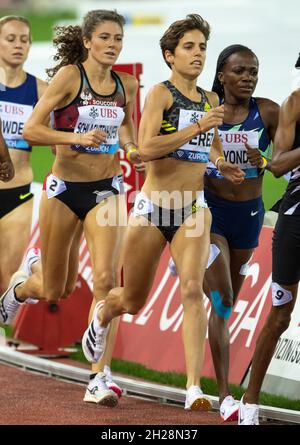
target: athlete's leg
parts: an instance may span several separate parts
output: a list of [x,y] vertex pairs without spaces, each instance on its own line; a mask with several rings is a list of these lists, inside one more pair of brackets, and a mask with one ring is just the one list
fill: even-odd
[[[33,298],[39,300],[45,300],[43,289],[43,279],[42,264],[41,260],[36,260],[31,266],[31,276],[22,284],[16,288],[16,293],[19,300],[24,301],[29,298]],[[74,232],[73,239],[70,250],[68,272],[64,290],[60,298],[66,298],[74,291],[78,275],[79,257],[79,250],[82,233],[82,224],[79,220]]]
[[[181,295],[184,313],[183,322],[182,333],[185,355],[187,378],[187,388],[193,385],[200,386],[200,378],[204,357],[204,348],[207,325],[207,316],[203,299],[203,280],[209,254],[209,244],[211,217],[209,209],[200,209],[197,213],[189,217],[176,233],[170,245],[171,253],[176,265],[180,279]],[[197,222],[199,233],[195,236],[187,236],[191,229],[189,225],[192,218]]]
[[47,192],[43,192],[40,205],[40,214],[39,221],[41,236],[41,249],[42,259],[43,281],[43,294],[45,299],[50,302],[55,302],[60,298],[64,296],[69,272],[69,261],[71,248],[78,221],[78,217],[63,203],[55,198],[48,199],[46,193]]
[[228,244],[225,238],[220,235],[211,233],[211,243],[216,245],[220,251],[214,262],[206,271],[205,276],[205,291],[211,302],[211,310],[209,320],[209,339],[211,350],[219,391],[220,404],[226,396],[230,393],[228,383],[229,361],[229,337],[228,318],[231,312],[233,305],[233,296],[230,266],[230,252]]
[[285,304],[278,306],[272,306],[266,322],[257,340],[251,368],[250,380],[247,389],[243,398],[244,403],[258,404],[259,400],[259,395],[261,387],[280,335],[288,328],[293,310],[296,302],[298,287],[298,283],[293,285],[280,285],[282,289],[281,292],[287,291],[291,293],[292,300]]
[[236,249],[230,248],[230,264],[231,280],[233,291],[233,300],[234,304],[235,304],[244,281],[247,273],[248,267],[248,263],[251,258],[253,254],[254,250],[253,248],[249,249]]
[[124,287],[112,289],[109,293],[106,303],[99,314],[100,325],[106,327],[110,322],[114,318],[125,313],[129,313],[135,315],[145,304],[152,285],[161,254],[166,244],[166,240],[157,227],[144,224],[145,218],[140,216],[135,217],[131,216],[129,222],[129,226],[126,232],[124,243],[124,262],[123,267]]
[[79,262],[79,256],[80,244],[83,231],[83,226],[81,222],[82,221],[78,221],[75,230],[70,250],[69,259],[67,279],[66,278],[65,288],[63,296],[65,298],[69,296],[75,289],[76,284],[78,276]]
[[[87,243],[90,254],[93,271],[93,300],[90,311],[89,318],[89,323],[92,317],[95,305],[98,301],[105,300],[109,291],[113,288],[120,285],[120,275],[121,271],[120,262],[120,258],[121,248],[126,226],[118,223],[122,220],[126,222],[126,205],[124,195],[119,195],[110,198],[101,205],[101,203],[89,212],[84,222],[84,230]],[[105,365],[110,365],[116,337],[119,320],[117,318],[111,325],[107,340],[105,352],[101,360],[96,364],[92,365],[92,373],[103,371]],[[111,219],[111,223],[105,226],[101,226],[101,212],[105,205]]]
[[23,256],[29,242],[31,226],[33,203],[33,199],[31,199],[20,205],[0,219],[0,288],[0,294],[2,294],[7,287],[13,273],[17,271],[22,261]]
[[[131,227],[127,232],[123,254],[126,260],[124,263],[124,284],[127,290],[124,300],[123,288],[116,288],[111,290],[107,296],[105,305],[98,313],[107,318],[106,326],[115,317],[129,311],[137,311],[142,307],[146,300],[151,287],[161,252],[166,242],[157,228],[153,227]],[[94,373],[100,371],[105,365],[109,364],[111,358],[115,332],[110,331],[110,337],[106,340],[108,344],[103,347],[99,356],[100,357],[104,354],[99,363],[93,366]],[[97,402],[96,398],[86,393],[85,400]],[[85,336],[91,327],[89,327],[83,337],[83,347],[85,352]],[[115,321],[110,324],[115,331],[116,328]],[[108,386],[111,387],[110,382],[107,381]],[[157,250],[154,249],[157,244],[158,246]],[[98,391],[99,397],[101,397],[100,391]],[[95,312],[94,310],[93,321],[95,317]],[[96,332],[93,328],[92,333]],[[101,374],[96,375],[101,376]]]

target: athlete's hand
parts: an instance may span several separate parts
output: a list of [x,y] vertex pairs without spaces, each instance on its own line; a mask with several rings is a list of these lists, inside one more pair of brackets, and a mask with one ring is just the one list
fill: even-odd
[[199,129],[201,133],[204,133],[215,127],[217,127],[223,124],[224,114],[224,105],[222,105],[215,108],[210,109],[205,115],[202,119],[198,120],[198,125],[200,125]]
[[135,151],[130,153],[130,161],[133,165],[135,170],[140,173],[144,172],[146,167],[146,165],[142,160],[138,152],[139,151]]
[[248,159],[251,165],[256,167],[261,168],[263,165],[263,158],[257,148],[252,148],[249,144],[245,143],[244,145],[245,145],[247,152]]
[[230,181],[231,182],[236,185],[240,184],[244,181],[245,177],[245,172],[236,164],[235,164],[222,160],[218,162],[218,169],[223,177]]
[[14,167],[12,161],[9,159],[5,159],[7,160],[0,161],[0,180],[4,182],[8,182],[8,181],[12,180],[15,174]]
[[98,129],[94,129],[86,133],[75,133],[76,135],[76,140],[75,144],[88,147],[90,146],[93,147],[97,147],[102,144],[106,143],[107,133]]

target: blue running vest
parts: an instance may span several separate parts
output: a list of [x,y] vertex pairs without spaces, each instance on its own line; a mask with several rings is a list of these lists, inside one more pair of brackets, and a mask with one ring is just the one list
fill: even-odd
[[29,151],[33,148],[24,140],[22,135],[24,126],[38,100],[37,80],[36,77],[26,73],[27,75],[25,82],[17,87],[12,88],[0,83],[0,118],[2,122],[2,132],[8,148]]
[[[247,117],[241,124],[230,124],[224,123],[218,128],[222,143],[225,160],[232,163],[239,165],[246,175],[246,179],[258,177],[264,170],[252,166],[248,161],[247,152],[244,144],[247,143],[254,148],[258,148],[262,155],[271,160],[272,146],[272,141],[270,140],[260,114],[256,99],[252,97],[249,104],[249,112]],[[223,179],[223,177],[213,164],[210,161],[205,174],[208,176]]]

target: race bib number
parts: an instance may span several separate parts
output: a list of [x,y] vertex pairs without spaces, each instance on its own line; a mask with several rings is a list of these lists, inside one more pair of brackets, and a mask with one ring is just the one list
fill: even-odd
[[2,132],[5,140],[9,148],[17,148],[24,149],[29,148],[29,144],[23,138],[23,131],[25,123],[31,115],[33,108],[33,106],[2,101],[0,103],[0,114],[2,125]]
[[[248,159],[245,143],[254,149],[259,149],[259,135],[257,131],[250,132],[252,131],[219,131],[220,139],[222,144],[224,156],[226,161],[238,165],[246,174],[246,178],[257,177],[258,175],[258,167],[252,166]],[[223,178],[212,162],[209,162],[206,171],[206,175],[218,178]]]
[[[210,149],[213,140],[214,134],[214,128],[205,133],[201,133],[183,145],[177,150],[170,155],[173,157],[189,161],[198,162],[208,162]],[[194,123],[203,118],[206,113],[201,111],[181,109],[179,115],[178,130],[184,129]]]
[[252,166],[248,160],[247,151],[245,146],[245,142],[246,143],[253,148],[258,149],[259,145],[258,132],[244,131],[235,132],[225,131],[220,131],[219,133],[223,148],[224,155],[226,161],[237,164],[241,169],[256,168]]
[[83,147],[79,145],[71,145],[73,150],[81,151],[90,153],[113,154],[117,152],[119,148],[119,141],[118,130],[124,118],[124,112],[122,108],[118,107],[107,107],[92,105],[87,105],[78,108],[79,115],[74,130],[75,133],[86,133],[94,129],[98,129],[105,132],[107,134],[106,143],[102,144],[97,147]]
[[140,192],[136,197],[134,205],[133,214],[135,216],[148,214],[153,212],[154,208],[153,203],[147,197],[144,193]]
[[52,174],[51,174],[47,177],[46,182],[46,191],[48,199],[52,198],[60,194],[66,190],[67,190],[67,188],[64,181],[56,177]]

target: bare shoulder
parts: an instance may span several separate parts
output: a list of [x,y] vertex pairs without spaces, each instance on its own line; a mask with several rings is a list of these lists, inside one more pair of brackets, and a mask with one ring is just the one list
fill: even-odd
[[257,97],[256,99],[255,97],[260,112],[262,117],[265,122],[269,122],[271,123],[275,121],[276,123],[278,120],[279,112],[280,108],[279,104],[270,99],[266,98]]
[[204,91],[206,95],[209,100],[209,101],[213,107],[215,107],[219,106],[220,102],[219,97],[215,92],[209,91],[204,90]]
[[147,94],[145,103],[151,103],[156,104],[161,108],[167,109],[171,107],[173,103],[173,100],[172,95],[168,88],[162,83],[159,83],[152,86]]
[[80,72],[78,66],[74,65],[67,65],[60,68],[51,80],[50,83],[55,82],[64,83],[62,82],[67,82],[67,84],[69,84],[79,79],[80,79]]
[[114,72],[118,75],[122,82],[126,92],[126,95],[130,97],[135,97],[136,94],[139,86],[138,80],[134,76],[130,74],[125,72],[116,71]]
[[291,114],[292,117],[298,120],[300,119],[300,89],[293,91],[282,104],[282,109],[287,111],[287,112]]
[[264,108],[269,111],[276,110],[278,111],[280,107],[279,108],[279,104],[272,100],[267,98],[257,97],[255,98],[257,103],[260,108]]
[[39,98],[43,95],[46,90],[48,86],[48,83],[38,78],[36,78],[37,83],[38,95]]

